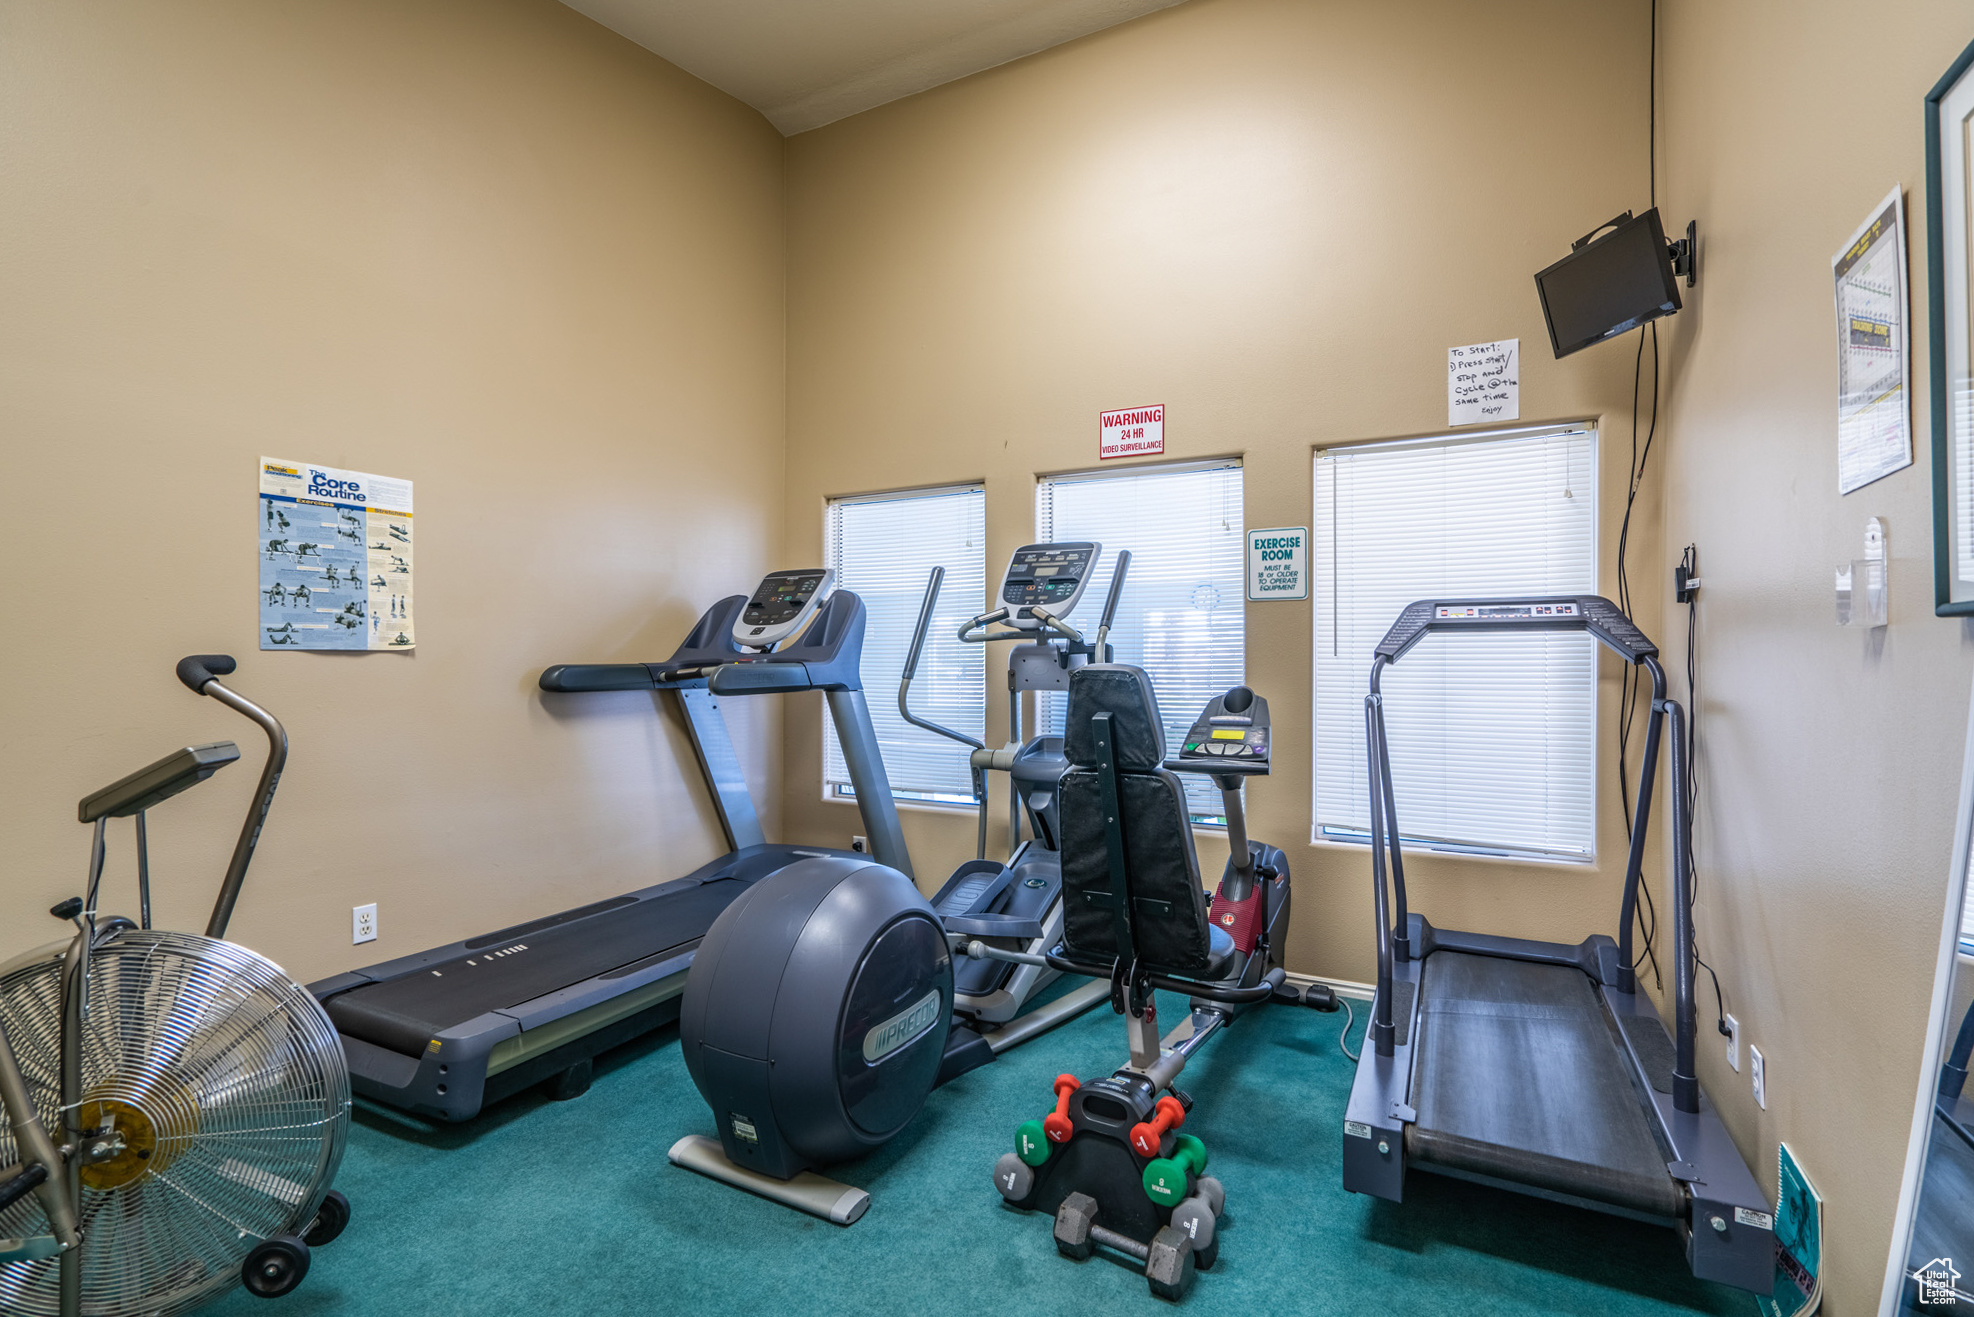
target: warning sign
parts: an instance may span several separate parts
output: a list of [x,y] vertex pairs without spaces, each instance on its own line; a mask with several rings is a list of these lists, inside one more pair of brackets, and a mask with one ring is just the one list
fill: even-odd
[[1303,527],[1251,529],[1247,534],[1247,598],[1252,601],[1283,600],[1302,600],[1308,598],[1307,547],[1308,531]]
[[1160,404],[1100,413],[1100,460],[1127,457],[1160,454],[1164,451],[1164,407]]

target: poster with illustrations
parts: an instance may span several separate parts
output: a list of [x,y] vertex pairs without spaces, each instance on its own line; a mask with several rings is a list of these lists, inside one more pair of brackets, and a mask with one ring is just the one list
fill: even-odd
[[1902,192],[1896,186],[1878,209],[1832,259],[1838,336],[1838,489],[1845,495],[1913,463],[1908,397],[1909,389],[1906,270]]
[[416,645],[413,623],[413,505],[411,481],[267,457],[261,458],[259,525],[261,649],[408,650]]

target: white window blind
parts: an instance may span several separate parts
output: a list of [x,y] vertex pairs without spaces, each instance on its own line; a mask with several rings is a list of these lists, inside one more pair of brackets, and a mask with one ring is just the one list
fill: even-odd
[[[1373,649],[1406,604],[1424,598],[1596,592],[1596,434],[1581,426],[1319,450],[1316,456],[1312,544],[1315,633],[1314,820],[1317,839],[1364,840],[1369,830],[1364,704]],[[1382,683],[1399,827],[1407,842],[1452,850],[1585,861],[1595,857],[1595,643],[1584,633],[1485,633],[1458,637],[1430,636],[1385,672]]]
[[[976,485],[829,501],[826,522],[826,564],[835,570],[837,587],[857,593],[868,609],[861,671],[881,753],[895,799],[972,804],[968,751],[964,746],[905,723],[897,710],[896,693],[931,567],[943,566],[947,573],[910,696],[913,713],[959,731],[979,736],[986,716],[982,646],[960,644],[955,637],[961,623],[983,611],[985,595],[984,489]],[[824,711],[824,796],[854,799],[835,728]]]
[[1958,947],[1958,952],[1963,957],[1974,957],[1974,881],[1970,881],[1965,892]]
[[[1037,492],[1037,536],[1040,541],[1097,541],[1103,545],[1103,562],[1071,621],[1093,640],[1120,550],[1133,555],[1110,640],[1117,662],[1145,667],[1153,682],[1172,752],[1209,698],[1243,682],[1245,666],[1243,471],[1238,461],[1182,467],[1156,467],[1042,478]],[[1223,808],[1217,789],[1207,779],[1185,774],[1189,804],[1197,820],[1220,821]],[[1067,699],[1047,692],[1038,697],[1041,727],[1059,735]]]
[[1959,955],[1963,957],[1974,957],[1974,879],[1969,879],[1963,898],[1963,908],[1958,946]]

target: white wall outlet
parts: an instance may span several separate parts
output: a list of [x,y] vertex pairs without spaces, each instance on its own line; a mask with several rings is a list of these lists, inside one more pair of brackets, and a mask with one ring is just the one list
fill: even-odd
[[1758,1106],[1762,1109],[1766,1110],[1765,1075],[1764,1057],[1759,1048],[1750,1044],[1749,1053],[1753,1093]]
[[851,842],[851,848],[855,853],[864,854],[870,852],[866,837],[862,835],[853,835]]
[[1740,1042],[1740,1028],[1737,1018],[1731,1014],[1725,1014],[1724,1019],[1728,1032],[1725,1046],[1726,1056],[1729,1066],[1738,1073],[1741,1067]]
[[374,941],[377,937],[377,905],[372,903],[354,907],[352,914],[352,941],[353,945]]

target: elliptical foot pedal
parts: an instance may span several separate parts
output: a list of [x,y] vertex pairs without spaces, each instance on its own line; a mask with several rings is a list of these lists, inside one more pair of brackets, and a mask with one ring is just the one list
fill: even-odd
[[846,1227],[857,1222],[869,1208],[869,1192],[805,1170],[785,1182],[728,1161],[719,1141],[699,1135],[686,1135],[669,1148],[668,1159],[674,1165]]

